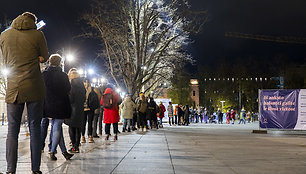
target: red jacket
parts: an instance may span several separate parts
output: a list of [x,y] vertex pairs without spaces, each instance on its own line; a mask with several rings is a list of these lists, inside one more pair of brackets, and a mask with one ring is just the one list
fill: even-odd
[[164,113],[166,110],[164,105],[162,104],[158,107],[160,107],[159,114],[160,115],[157,117],[162,118],[164,117]]
[[[120,100],[120,98],[115,91],[110,88],[107,88],[104,93],[104,94],[108,93],[112,93],[113,97],[114,104],[113,108],[110,109],[104,108],[103,123],[108,123],[106,124],[114,123],[118,123],[119,121],[119,116],[118,103]],[[101,105],[103,105],[103,96],[101,99]]]

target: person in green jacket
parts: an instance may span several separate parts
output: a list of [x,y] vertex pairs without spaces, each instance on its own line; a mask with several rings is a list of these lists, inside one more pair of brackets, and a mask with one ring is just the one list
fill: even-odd
[[17,164],[18,153],[18,136],[20,128],[20,122],[25,103],[27,107],[29,127],[31,135],[30,137],[31,159],[31,168],[33,173],[41,173],[40,169],[41,159],[41,137],[40,126],[43,113],[43,102],[45,98],[45,88],[40,69],[40,63],[46,62],[48,58],[48,51],[45,37],[41,30],[37,30],[36,26],[37,18],[33,13],[25,12],[14,19],[10,28],[0,34],[0,48],[4,66],[8,69],[10,73],[7,77],[6,101],[7,105],[8,129],[6,144],[7,173],[15,173]]

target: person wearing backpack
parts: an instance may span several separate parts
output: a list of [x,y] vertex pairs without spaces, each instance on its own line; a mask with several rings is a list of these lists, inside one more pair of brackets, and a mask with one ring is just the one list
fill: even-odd
[[118,123],[120,118],[119,117],[119,113],[118,104],[121,103],[121,100],[119,96],[113,89],[109,87],[109,88],[106,89],[101,99],[101,105],[103,106],[104,110],[104,114],[103,123],[105,123],[105,131],[106,135],[105,140],[109,140],[110,132],[110,127],[112,123],[113,125],[113,129],[115,136],[114,135],[114,140],[118,140],[118,135],[117,137],[118,131]]
[[[87,101],[84,101],[87,103],[87,107],[84,116],[85,114],[84,120],[85,118],[82,130],[82,137],[81,142],[84,143],[86,142],[85,138],[86,124],[88,122],[87,130],[88,138],[88,142],[90,143],[94,143],[93,136],[93,125],[94,111],[100,106],[99,103],[99,99],[97,94],[94,90],[94,87],[88,86],[87,90],[88,88],[87,94],[89,90],[90,91],[88,95]],[[88,85],[90,85],[89,83]],[[85,111],[85,108],[84,109]]]
[[[98,108],[94,110],[93,126],[93,132],[92,134],[94,138],[99,138],[98,133],[97,135],[98,127],[98,122],[101,120],[102,123],[101,114],[101,108],[100,101],[102,96],[101,91],[99,88],[94,88],[95,93],[99,96],[98,97],[97,103],[99,104]],[[101,134],[102,136],[102,131],[100,132]],[[102,130],[102,125],[101,128]]]

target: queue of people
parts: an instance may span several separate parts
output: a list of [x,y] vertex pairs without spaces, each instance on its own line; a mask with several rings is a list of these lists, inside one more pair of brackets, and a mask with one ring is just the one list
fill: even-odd
[[[80,153],[80,147],[81,143],[95,143],[94,138],[100,138],[102,135],[102,122],[103,120],[105,131],[105,141],[109,140],[111,136],[110,128],[112,124],[114,137],[114,141],[118,140],[118,123],[120,120],[119,109],[124,120],[122,132],[129,132],[137,130],[145,132],[149,129],[157,128],[155,129],[163,128],[163,120],[165,116],[165,112],[168,111],[169,122],[170,126],[177,125],[183,125],[187,126],[192,122],[207,121],[209,116],[207,111],[202,108],[190,109],[188,105],[182,106],[181,104],[174,106],[169,102],[167,109],[161,101],[158,105],[152,97],[146,97],[144,93],[140,93],[139,97],[133,102],[132,96],[128,96],[122,101],[120,97],[111,86],[100,88],[91,85],[88,80],[82,79],[76,68],[69,69],[68,76],[61,67],[62,57],[57,54],[52,54],[48,59],[48,52],[46,40],[41,30],[36,28],[37,18],[33,13],[25,12],[12,21],[12,27],[0,34],[0,47],[5,66],[11,70],[11,74],[7,78],[7,85],[6,98],[8,118],[8,130],[6,144],[7,173],[16,173],[18,154],[18,138],[22,114],[26,105],[28,116],[28,122],[30,130],[31,168],[33,174],[41,174],[40,168],[42,152],[44,153],[47,135],[49,134],[48,152],[51,160],[56,162],[57,147],[59,146],[63,156],[67,160],[71,159],[75,153]],[[240,114],[240,123],[245,123],[246,119],[250,122],[252,115],[242,111]],[[63,131],[63,124],[68,125],[69,139],[64,140]],[[45,63],[49,58],[49,66],[41,73],[39,63]],[[233,125],[236,117],[234,110],[227,117],[231,117]],[[218,110],[219,118],[219,123],[223,123],[221,116],[222,112]],[[70,142],[71,148],[67,149],[65,141]],[[48,132],[49,123],[52,129]],[[231,123],[228,119],[226,123]]]

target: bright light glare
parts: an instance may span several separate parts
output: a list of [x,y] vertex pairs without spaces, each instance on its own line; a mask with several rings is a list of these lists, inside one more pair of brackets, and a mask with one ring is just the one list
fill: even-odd
[[7,76],[10,72],[8,68],[3,68],[1,72],[4,76]]
[[79,69],[78,72],[81,76],[82,75],[84,74],[84,70],[83,69]]
[[93,83],[96,83],[97,81],[96,77],[95,79],[94,77],[92,80]]
[[101,78],[101,82],[104,83],[107,81],[105,78]]
[[89,69],[88,72],[90,75],[94,74],[94,70],[93,69]]
[[119,93],[121,92],[121,89],[119,88],[117,88],[116,92]]
[[74,55],[70,54],[69,53],[66,57],[66,60],[70,62],[74,60],[75,59]]

